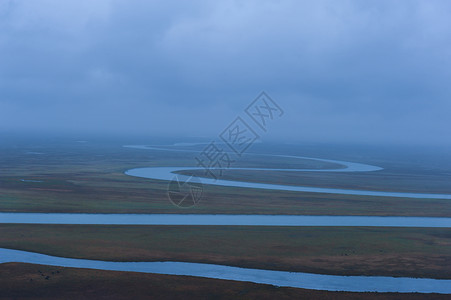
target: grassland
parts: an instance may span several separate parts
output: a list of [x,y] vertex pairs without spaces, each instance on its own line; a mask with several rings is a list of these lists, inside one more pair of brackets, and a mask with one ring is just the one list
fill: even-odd
[[[294,214],[317,215],[390,215],[413,216],[451,216],[451,201],[443,200],[373,197],[276,191],[213,186],[205,186],[204,195],[200,203],[194,208],[182,210],[172,205],[167,198],[167,182],[130,177],[123,174],[125,170],[136,167],[151,166],[185,165],[192,166],[195,162],[193,153],[155,151],[124,148],[119,144],[72,143],[37,146],[0,147],[0,212],[67,212],[104,213],[206,213],[229,214]],[[386,170],[379,172],[351,174],[339,173],[280,173],[226,172],[224,178],[280,183],[348,188],[430,192],[451,192],[451,178],[446,172],[446,165],[441,168],[434,164],[412,171],[398,161]],[[249,155],[236,162],[234,166],[251,167],[332,168],[338,165],[308,160],[298,160],[282,158],[265,158]],[[380,158],[380,165],[388,165],[387,161]],[[43,182],[25,182],[21,179],[39,181]],[[370,161],[376,165],[377,161]],[[331,158],[340,158],[336,155]]]
[[23,250],[65,257],[118,261],[158,261],[162,260],[213,263],[253,268],[345,275],[368,275],[443,278],[451,279],[451,229],[429,228],[380,228],[358,227],[268,227],[246,226],[126,226],[70,225],[21,225],[1,224],[0,229],[0,247]]
[[[213,263],[254,268],[346,275],[375,275],[443,278],[451,279],[451,230],[427,228],[300,227],[203,226],[120,226],[0,224],[0,247],[30,251],[66,257],[121,261],[145,261],[166,260]],[[271,214],[346,215],[451,216],[451,201],[443,200],[370,197],[204,186],[204,197],[196,207],[185,209],[176,208],[167,199],[167,182],[126,176],[123,172],[130,168],[150,166],[193,166],[195,153],[152,151],[124,148],[118,142],[86,143],[53,141],[0,143],[0,212],[160,213]],[[132,298],[197,299],[206,295],[215,299],[289,299],[294,298],[317,299],[442,299],[447,297],[438,295],[402,294],[337,293],[273,287],[248,283],[187,277],[87,270],[20,264],[1,264],[0,269],[0,299],[127,299]],[[279,147],[256,149],[262,152],[320,157],[368,163],[384,167],[385,171],[368,173],[287,173],[225,172],[224,179],[329,187],[435,193],[451,193],[450,156],[434,153],[420,156],[403,151],[386,153],[383,149],[367,152],[354,148],[323,150],[317,147],[287,145]],[[340,166],[316,161],[246,155],[234,163],[233,167],[297,168],[322,169]]]
[[181,276],[147,274],[128,272],[118,272],[56,267],[37,265],[9,263],[11,264],[0,264],[0,299],[26,299],[30,300],[57,299],[74,300],[85,299],[108,300],[131,299],[181,299],[185,300],[198,299],[269,299],[318,299],[333,300],[350,299],[377,300],[381,299],[396,300],[408,299],[417,300],[429,299],[436,300],[448,299],[449,295],[431,294],[368,293],[331,292],[281,287],[243,282]]

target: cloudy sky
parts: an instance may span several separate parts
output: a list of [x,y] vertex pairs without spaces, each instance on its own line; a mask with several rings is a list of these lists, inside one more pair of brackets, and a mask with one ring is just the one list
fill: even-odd
[[0,132],[28,131],[33,132],[70,132],[165,135],[216,136],[262,91],[266,91],[285,111],[284,116],[271,124],[266,138],[279,138],[291,141],[345,141],[354,142],[451,144],[451,1],[379,1],[251,1],[201,1],[35,0],[0,0]]

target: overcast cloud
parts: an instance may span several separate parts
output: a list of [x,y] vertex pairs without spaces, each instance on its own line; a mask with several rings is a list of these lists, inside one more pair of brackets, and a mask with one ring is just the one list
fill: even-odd
[[451,1],[167,1],[60,0],[16,1],[0,0],[0,130],[4,132],[19,130],[126,133],[155,135],[168,134],[199,136],[215,136],[263,90],[273,97],[286,112],[284,116],[271,124],[267,138],[282,138],[294,141],[312,140],[325,141],[424,143],[451,143]]

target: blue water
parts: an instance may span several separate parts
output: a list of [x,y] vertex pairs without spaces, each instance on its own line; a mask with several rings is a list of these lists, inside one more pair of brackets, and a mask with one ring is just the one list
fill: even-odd
[[[369,292],[408,292],[431,293],[451,293],[451,280],[443,280],[420,278],[402,278],[371,276],[343,276],[251,269],[209,264],[178,262],[117,262],[64,258],[23,251],[0,248],[0,263],[13,262],[31,263],[65,267],[71,267],[177,275],[183,275],[251,282],[281,286],[334,291]],[[415,217],[342,216],[235,215],[146,214],[78,214],[56,213],[0,213],[0,223],[51,224],[100,224],[131,225],[243,225],[266,226],[341,226],[436,227],[451,228],[451,218]],[[451,199],[451,195],[443,194],[406,193],[293,186],[201,178],[202,182],[207,184],[238,187],[308,192],[371,196],[381,196],[438,199]],[[323,170],[307,169],[229,168],[235,170],[285,171],[290,172],[371,172],[383,169],[376,166],[334,160],[316,159],[341,165],[340,168]],[[155,167],[153,168],[139,168],[126,171],[126,175],[162,180],[172,180],[178,170],[203,170],[195,167]],[[127,146],[132,148],[170,151],[197,152],[192,150],[156,148],[145,146]],[[281,157],[312,159],[306,157],[275,155]],[[180,180],[187,180],[187,176],[177,175]]]
[[[376,191],[362,190],[341,189],[333,188],[325,188],[301,186],[293,186],[276,184],[258,183],[239,181],[226,180],[209,178],[204,178],[200,178],[203,184],[247,188],[278,190],[317,193],[344,194],[349,195],[374,196],[411,198],[430,199],[451,199],[451,194],[445,194],[419,193],[395,192]],[[202,168],[194,167],[150,167],[146,168],[137,168],[126,171],[125,174],[132,176],[151,179],[164,180],[171,180],[175,176],[174,172],[185,170],[203,170]],[[328,170],[300,169],[282,169],[248,168],[228,168],[231,170],[256,170],[267,171],[308,172],[323,172]],[[179,180],[183,181],[188,179],[190,177],[178,174]],[[347,173],[356,171],[359,166],[355,165],[352,169],[348,169]],[[332,169],[337,172],[347,170],[345,169]]]
[[109,214],[57,213],[0,213],[0,223],[33,224],[90,224],[99,225],[103,224],[108,225],[241,225],[264,226],[359,226],[382,227],[434,227],[451,228],[451,218],[429,217],[394,217],[372,216],[314,216],[292,215],[225,215],[203,214]]
[[[264,189],[290,191],[316,193],[323,193],[368,196],[391,197],[431,199],[451,199],[451,194],[421,193],[393,192],[362,190],[310,187],[306,186],[295,186],[275,184],[259,183],[207,178],[201,177],[202,184],[247,188]],[[384,170],[377,166],[359,163],[327,159],[288,155],[278,155],[260,154],[252,153],[252,155],[263,156],[281,157],[299,159],[307,159],[336,164],[341,166],[340,168],[326,169],[291,169],[269,168],[226,168],[230,170],[274,171],[297,172],[371,172]],[[159,167],[137,168],[126,171],[126,175],[144,178],[160,180],[171,180],[175,177],[175,172],[183,170],[204,170],[203,168],[197,167],[175,167]],[[123,147],[161,151],[186,152],[195,153],[200,151],[195,150],[177,149],[156,147],[141,145],[127,145]],[[180,180],[187,180],[189,177],[178,174]]]
[[368,292],[400,292],[439,293],[451,293],[451,280],[439,280],[435,279],[369,276],[344,276],[313,274],[305,273],[242,268],[219,265],[181,262],[115,262],[57,257],[30,252],[0,248],[0,263],[13,262],[40,264],[55,266],[97,269],[117,271],[127,271],[162,274],[194,276],[230,280],[245,281],[280,286],[333,291]]

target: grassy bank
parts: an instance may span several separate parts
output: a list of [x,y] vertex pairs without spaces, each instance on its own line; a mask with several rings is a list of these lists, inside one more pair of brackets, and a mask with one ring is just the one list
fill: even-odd
[[366,293],[332,292],[280,287],[260,284],[183,276],[178,276],[92,270],[83,269],[52,267],[39,265],[10,263],[11,264],[0,264],[0,299],[64,299],[69,300],[74,299],[106,299],[110,300],[119,299],[182,299],[186,300],[195,299],[322,299],[329,300],[354,299],[375,300],[380,299],[397,300],[410,299],[415,300],[430,299],[437,300],[448,299],[449,295],[429,294]]
[[[131,168],[151,166],[192,166],[196,164],[195,153],[158,151],[123,148],[120,144],[66,143],[59,144],[25,145],[0,148],[0,211],[11,212],[158,213],[205,213],[228,214],[294,214],[317,215],[389,215],[412,216],[451,216],[451,201],[444,200],[395,198],[276,191],[213,186],[204,186],[204,195],[198,206],[188,210],[181,210],[171,204],[167,197],[167,182],[137,178],[125,175],[124,171]],[[313,172],[297,173],[228,171],[224,173],[224,178],[287,184],[382,190],[447,192],[451,190],[449,174],[433,165],[436,170],[431,170],[431,161],[426,167],[418,166],[413,169],[405,169],[396,156],[388,161],[382,159],[358,158],[364,162],[376,164],[386,167],[385,171],[356,173],[323,173]],[[249,154],[234,163],[234,167],[308,168],[313,169],[336,168],[340,166],[315,160],[260,156],[254,156]],[[330,158],[340,158],[340,153],[329,152]],[[271,147],[264,152],[277,153],[280,149]],[[281,149],[290,152],[294,149]]]
[[162,260],[211,263],[254,268],[345,275],[368,275],[443,278],[451,278],[451,229],[427,228],[380,228],[358,227],[267,227],[245,226],[108,226],[76,225],[21,225],[1,224],[0,229],[0,247],[23,250],[58,256],[117,261],[155,261]]

